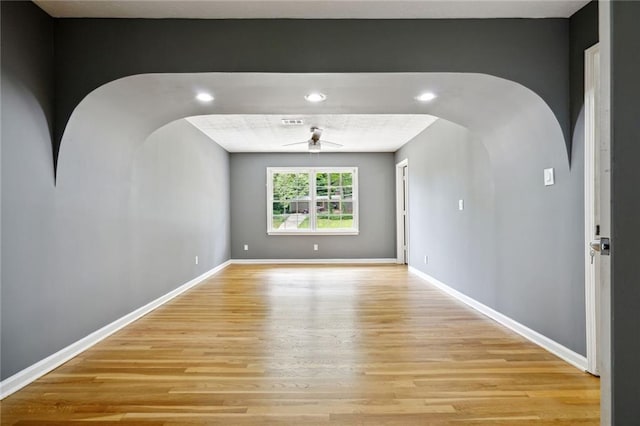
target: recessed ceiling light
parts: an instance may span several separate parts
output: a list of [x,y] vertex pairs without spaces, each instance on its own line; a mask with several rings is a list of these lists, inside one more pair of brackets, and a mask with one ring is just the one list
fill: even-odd
[[318,92],[313,92],[306,95],[305,98],[308,102],[316,103],[324,101],[326,99],[326,95],[322,93]]
[[415,97],[415,99],[421,102],[427,102],[432,100],[436,98],[437,97],[434,93],[430,92],[425,92]]
[[203,92],[196,94],[196,99],[202,102],[210,102],[214,100],[214,98],[211,94]]

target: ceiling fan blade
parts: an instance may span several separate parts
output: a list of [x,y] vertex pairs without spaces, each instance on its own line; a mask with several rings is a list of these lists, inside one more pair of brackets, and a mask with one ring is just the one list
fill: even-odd
[[321,142],[322,144],[331,145],[335,147],[341,147],[345,145],[329,141],[322,139]]
[[281,145],[284,146],[290,146],[302,144],[308,144],[309,142],[309,140],[305,140],[307,141],[304,141],[292,143]]

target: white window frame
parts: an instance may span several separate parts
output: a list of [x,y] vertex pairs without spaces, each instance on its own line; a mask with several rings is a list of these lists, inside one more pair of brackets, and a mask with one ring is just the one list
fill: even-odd
[[[359,235],[359,208],[358,185],[358,167],[267,167],[267,181],[266,185],[267,195],[267,235]],[[309,211],[310,228],[305,230],[283,230],[273,229],[273,224],[272,220],[273,212],[273,173],[309,173],[310,190]],[[319,230],[315,228],[317,212],[316,211],[316,173],[352,173],[352,183],[353,223],[352,228],[343,231],[337,230]]]

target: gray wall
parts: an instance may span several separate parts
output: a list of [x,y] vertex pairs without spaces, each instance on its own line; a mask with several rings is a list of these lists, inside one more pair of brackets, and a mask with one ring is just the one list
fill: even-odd
[[[23,345],[11,362],[9,358],[9,345],[15,344],[23,329],[29,329],[29,315],[36,316],[40,306],[46,304],[45,297],[56,291],[50,284],[47,269],[51,268],[52,244],[51,212],[54,202],[49,119],[53,111],[53,19],[31,3],[1,2],[1,112],[1,183],[2,221],[0,301],[1,322],[0,339],[2,373],[0,377],[4,378],[19,368],[39,360],[51,352],[34,350],[40,343],[22,337]],[[24,274],[23,280],[11,283],[10,279],[16,272],[16,264],[23,264]],[[14,330],[9,330],[14,323],[10,315],[17,309],[22,309],[21,319]],[[41,323],[43,329],[37,333],[39,338],[49,340]],[[23,308],[19,304],[23,300],[29,301]],[[20,364],[19,358],[24,358],[24,363]]]
[[[134,158],[131,195],[131,210],[137,214],[131,215],[133,274],[133,281],[140,284],[134,289],[141,293],[137,301],[144,301],[151,287],[160,295],[224,262],[230,258],[229,154],[185,120],[178,120],[163,127],[152,134],[136,151]],[[200,258],[195,266],[195,256]]]
[[[395,173],[393,153],[341,153],[295,154],[232,153],[231,158],[231,255],[233,259],[359,258],[395,258]],[[357,166],[359,187],[359,236],[297,236],[267,235],[266,168],[271,166]],[[319,244],[319,251],[313,251],[313,243]],[[249,245],[249,251],[242,250],[244,243]]]
[[[396,162],[409,159],[409,264],[490,306],[495,306],[497,302],[497,289],[494,283],[496,274],[495,229],[495,193],[489,155],[481,140],[464,127],[441,119],[396,152]],[[465,210],[458,211],[459,199],[464,199]],[[428,263],[424,264],[424,256],[428,256]]]
[[[119,133],[125,126],[100,127],[101,119],[116,115],[123,107],[105,102],[95,106],[93,120],[87,120],[65,152],[65,166],[58,183],[54,185],[47,115],[50,111],[52,71],[51,30],[52,21],[31,3],[2,2],[2,165],[1,378],[6,378],[199,275],[229,258],[229,154],[184,121],[171,123],[146,139],[138,134]],[[194,255],[200,255],[199,265],[194,264]],[[99,144],[85,143],[94,138]]]
[[611,289],[612,317],[611,324],[612,360],[613,424],[618,425],[637,424],[640,414],[640,405],[638,401],[640,374],[638,366],[638,356],[640,350],[640,270],[638,259],[640,252],[640,192],[638,188],[640,181],[640,170],[638,163],[640,156],[640,121],[638,115],[640,108],[640,27],[640,2],[617,2],[611,2],[611,130],[612,168],[612,279]]
[[[439,120],[396,153],[396,162],[406,158],[409,162],[410,265],[579,353],[585,354],[584,280],[582,250],[582,152],[580,146],[574,146],[574,166],[570,171],[560,143],[546,143],[557,137],[548,132],[550,119],[538,105],[516,111],[493,129],[473,132],[445,120]],[[543,187],[543,168],[555,167],[556,185]],[[458,199],[464,199],[464,211],[458,210]],[[424,263],[424,255],[429,256],[429,264]]]

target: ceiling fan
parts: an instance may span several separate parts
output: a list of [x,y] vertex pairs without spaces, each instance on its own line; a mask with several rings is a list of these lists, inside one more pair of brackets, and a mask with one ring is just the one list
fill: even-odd
[[[308,144],[308,148],[309,152],[314,153],[319,153],[321,150],[321,143],[320,138],[324,129],[314,126],[310,127],[311,135],[310,139],[305,141],[292,143],[283,145],[284,146],[290,146],[302,144]],[[324,140],[323,139],[322,144],[338,147],[342,147],[344,145]]]

